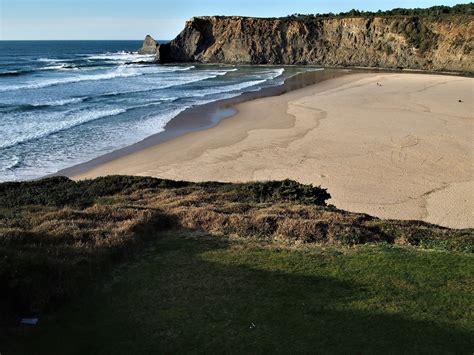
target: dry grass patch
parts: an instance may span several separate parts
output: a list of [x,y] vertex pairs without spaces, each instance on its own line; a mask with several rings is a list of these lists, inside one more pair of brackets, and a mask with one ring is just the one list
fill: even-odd
[[421,222],[381,220],[367,215],[341,211],[325,203],[330,196],[325,189],[290,181],[238,184],[181,182],[142,177],[112,176],[92,180],[76,182],[60,177],[31,182],[0,184],[0,281],[6,290],[2,296],[8,309],[40,311],[50,304],[54,304],[76,293],[83,281],[91,279],[101,270],[131,255],[142,246],[145,240],[170,227],[178,227],[247,240],[275,241],[298,245],[304,244],[353,245],[368,243],[385,243],[470,252],[474,250],[473,231],[448,229]]

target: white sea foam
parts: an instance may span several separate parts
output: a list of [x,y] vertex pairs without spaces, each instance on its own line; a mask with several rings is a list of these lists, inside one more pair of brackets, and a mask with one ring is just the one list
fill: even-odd
[[127,111],[134,109],[141,108],[156,106],[160,105],[164,103],[169,103],[175,101],[179,99],[178,97],[170,97],[166,98],[161,98],[148,100],[144,102],[140,103],[136,104],[138,105],[127,106]]
[[48,62],[53,63],[65,61],[66,60],[54,58],[40,58],[38,59],[37,60],[37,61],[42,62]]
[[79,68],[69,64],[61,63],[63,64],[49,66],[47,67],[40,68],[39,70],[79,70]]
[[269,72],[271,80],[272,79],[274,79],[278,77],[284,73],[285,72],[285,68],[278,68],[280,69],[276,69],[270,72]]
[[220,70],[222,71],[205,71],[197,72],[191,75],[173,77],[171,82],[169,77],[165,80],[161,80],[154,78],[149,78],[148,82],[149,86],[144,89],[135,90],[131,90],[124,92],[117,91],[111,92],[107,92],[101,96],[112,96],[129,94],[144,93],[157,90],[168,89],[174,87],[195,83],[206,80],[215,78],[226,75],[228,71]]
[[0,72],[0,76],[15,76],[25,72],[26,71],[20,70],[14,70],[10,71]]
[[223,93],[221,94],[237,91],[239,91],[239,95],[241,90],[254,86],[261,84],[267,81],[267,79],[263,79],[261,80],[256,80],[235,84],[222,86],[204,90],[205,91],[198,92],[195,94],[190,93],[189,95],[193,97],[203,97],[216,94]]
[[21,159],[17,156],[14,155],[0,160],[0,170],[12,170],[16,168],[21,162]]
[[50,119],[48,123],[44,123],[42,127],[37,127],[33,129],[36,124],[33,120],[28,130],[24,130],[26,125],[22,125],[21,132],[10,132],[13,134],[6,135],[6,139],[0,142],[0,148],[7,148],[30,141],[46,137],[52,134],[60,132],[80,125],[89,122],[103,118],[120,114],[126,112],[126,109],[107,109],[103,110],[67,112],[63,113],[55,113]]
[[55,79],[50,79],[37,81],[26,84],[0,87],[0,92],[5,91],[10,91],[28,89],[36,89],[59,85],[88,81],[98,81],[119,78],[133,77],[152,74],[157,74],[161,72],[169,72],[189,70],[193,67],[163,67],[159,66],[153,67],[137,67],[122,65],[112,70],[104,73],[92,74],[84,74]]
[[104,60],[108,61],[129,62],[153,62],[155,59],[155,55],[141,55],[136,52],[131,52],[133,53],[127,52],[122,51],[120,52],[116,52],[100,54],[96,54],[87,56],[88,60]]
[[0,182],[8,181],[11,180],[15,180],[16,178],[15,170],[18,168],[21,163],[21,159],[17,156],[15,155],[11,155],[13,156],[2,156],[2,159],[0,159]]
[[164,112],[159,114],[150,116],[139,126],[138,131],[142,140],[145,137],[150,135],[150,131],[154,135],[163,131],[167,123],[177,116],[182,112],[189,108],[191,106],[183,106],[173,110]]
[[32,106],[62,106],[70,104],[79,103],[85,100],[85,98],[72,98],[68,99],[62,99],[50,101],[46,101],[39,103],[33,103]]
[[[255,75],[255,77],[262,77],[263,73],[263,78],[258,80],[254,80],[246,81],[240,83],[215,87],[211,88],[198,92],[194,94],[191,92],[187,93],[193,97],[203,97],[220,93],[224,94],[237,91],[240,93],[243,89],[245,89],[262,84],[270,80],[272,80],[283,74],[284,70],[283,68],[269,71]],[[260,87],[258,87],[254,90],[260,90]]]

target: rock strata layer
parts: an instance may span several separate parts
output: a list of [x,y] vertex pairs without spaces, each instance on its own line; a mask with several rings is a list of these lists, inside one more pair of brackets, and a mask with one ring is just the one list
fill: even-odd
[[[241,17],[196,17],[186,22],[184,30],[169,43],[157,45],[155,50],[157,61],[162,63],[177,62],[268,64],[306,64],[332,66],[354,66],[474,72],[474,16],[453,16],[435,19],[410,16],[390,17],[362,17],[299,19],[284,18],[272,19]],[[143,49],[152,52],[153,45],[147,35]]]

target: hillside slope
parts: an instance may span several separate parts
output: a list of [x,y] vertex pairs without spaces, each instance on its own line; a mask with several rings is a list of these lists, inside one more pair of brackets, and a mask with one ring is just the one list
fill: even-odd
[[[195,183],[141,177],[109,176],[92,180],[74,181],[61,177],[28,182],[0,183],[0,343],[7,354],[108,354],[216,352],[241,353],[309,353],[316,348],[325,353],[346,353],[359,348],[365,353],[468,353],[473,347],[473,229],[453,230],[415,221],[382,220],[366,215],[341,211],[325,203],[331,196],[325,189],[288,180],[239,184],[209,182]],[[19,325],[20,317],[41,318],[36,327]]]
[[150,234],[173,228],[184,228],[191,231],[198,230],[214,235],[236,236],[240,238],[284,242],[292,245],[313,244],[351,246],[368,243],[392,244],[470,253],[474,250],[473,229],[453,230],[417,221],[382,220],[363,214],[346,212],[325,204],[331,195],[324,189],[291,181],[233,184],[212,182],[196,183],[158,179],[145,177],[111,176],[77,182],[61,177],[28,182],[0,183],[0,279],[5,290],[0,297],[0,320],[2,312],[31,310],[40,311],[50,304],[68,297],[78,289],[77,283],[87,275],[92,275],[125,258],[141,247]]

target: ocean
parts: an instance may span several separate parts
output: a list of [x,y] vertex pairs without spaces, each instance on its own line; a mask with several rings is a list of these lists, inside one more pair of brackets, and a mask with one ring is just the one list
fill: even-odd
[[154,65],[152,55],[139,55],[135,52],[142,45],[141,41],[0,41],[0,181],[25,180],[38,178],[86,161],[137,142],[162,131],[171,119],[190,107],[237,96],[246,91],[257,91],[270,86],[281,85],[286,77],[307,69],[261,66],[206,65],[191,64],[175,65]]

